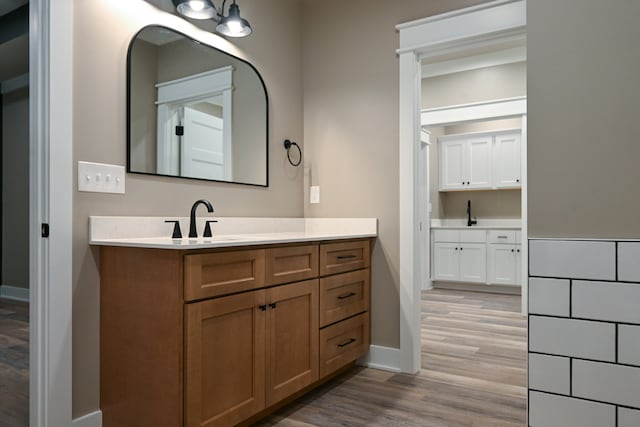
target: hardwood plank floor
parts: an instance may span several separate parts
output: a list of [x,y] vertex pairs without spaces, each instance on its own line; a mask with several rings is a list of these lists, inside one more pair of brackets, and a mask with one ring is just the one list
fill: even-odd
[[360,367],[333,380],[257,424],[257,426],[306,427],[357,426],[454,427],[520,427],[526,425],[526,318],[520,314],[520,296],[491,294],[436,289],[422,293],[422,370],[418,375],[397,374]]
[[29,316],[28,303],[16,302],[0,298],[0,427],[19,427],[28,426],[29,396],[29,328],[28,324]]

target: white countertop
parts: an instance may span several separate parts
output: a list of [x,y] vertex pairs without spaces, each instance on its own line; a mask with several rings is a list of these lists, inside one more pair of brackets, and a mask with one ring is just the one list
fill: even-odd
[[508,229],[519,230],[523,227],[520,219],[478,219],[478,224],[471,226],[467,226],[467,219],[431,219],[431,229]]
[[187,235],[189,228],[189,218],[145,217],[123,217],[91,216],[89,222],[89,244],[100,246],[117,246],[184,250],[271,244],[344,239],[365,238],[377,236],[377,219],[373,218],[257,218],[199,217],[197,223],[198,235],[202,234],[205,219],[214,219],[219,222],[211,224],[214,238],[194,238],[171,239],[173,224],[166,224],[165,220],[179,220],[183,236]]

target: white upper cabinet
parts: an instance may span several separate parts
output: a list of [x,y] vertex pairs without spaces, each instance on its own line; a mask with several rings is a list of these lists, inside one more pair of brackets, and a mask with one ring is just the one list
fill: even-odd
[[467,180],[466,184],[468,188],[486,188],[491,186],[492,178],[492,166],[491,162],[492,144],[492,137],[476,137],[468,140],[467,145]]
[[506,134],[496,135],[493,152],[494,154],[494,170],[495,184],[496,188],[519,188],[521,185],[521,138],[519,133],[510,133]]
[[442,189],[448,189],[463,188],[466,179],[465,168],[466,156],[465,151],[467,146],[466,141],[458,140],[454,140],[441,144],[440,148],[441,158],[441,177],[440,181]]
[[481,190],[507,188],[520,188],[521,174],[521,143],[519,130],[512,130],[473,134],[448,135],[439,138],[440,176],[439,191],[474,190]]

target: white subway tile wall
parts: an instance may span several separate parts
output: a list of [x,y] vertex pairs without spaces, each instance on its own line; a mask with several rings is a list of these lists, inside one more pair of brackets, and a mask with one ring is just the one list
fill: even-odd
[[640,366],[640,326],[624,325],[618,325],[618,359],[619,363]]
[[620,242],[618,245],[618,280],[634,282],[640,282],[640,242]]
[[550,315],[569,317],[570,299],[570,280],[534,278],[529,279],[529,280],[529,312],[533,314]]
[[636,427],[640,426],[640,410],[634,410],[620,407],[618,410],[618,427]]
[[530,239],[529,247],[529,426],[534,427],[640,427],[640,242],[537,239]]
[[529,355],[529,364],[528,368],[529,380],[529,387],[536,390],[545,391],[553,393],[569,395],[571,385],[570,358],[564,357],[552,356],[533,353]]
[[533,391],[529,393],[529,425],[532,427],[615,427],[616,406],[586,401],[563,396],[541,393]]

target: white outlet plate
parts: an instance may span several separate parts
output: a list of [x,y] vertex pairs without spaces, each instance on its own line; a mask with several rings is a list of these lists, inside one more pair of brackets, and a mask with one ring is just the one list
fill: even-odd
[[311,185],[309,195],[311,205],[312,204],[316,204],[320,203],[320,187],[318,186],[312,186]]
[[78,191],[91,192],[112,193],[125,194],[125,171],[123,166],[96,163],[80,161],[78,163]]

